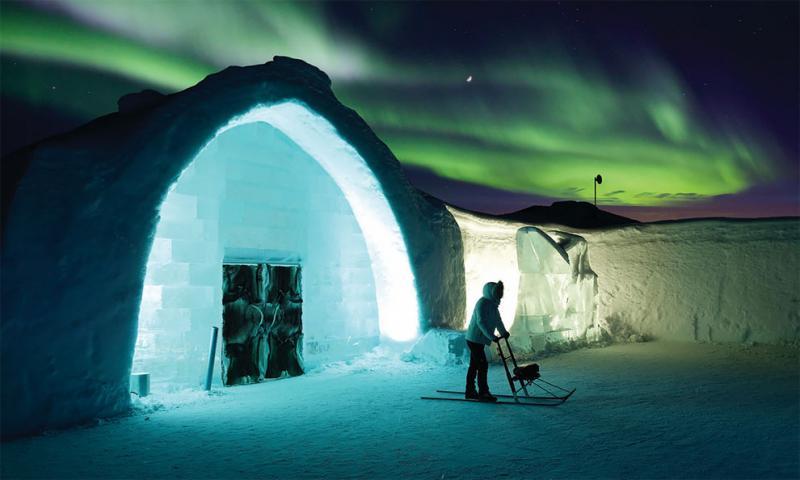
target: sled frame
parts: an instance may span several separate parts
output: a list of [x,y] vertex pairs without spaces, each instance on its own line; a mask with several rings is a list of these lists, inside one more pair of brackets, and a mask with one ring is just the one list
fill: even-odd
[[[575,389],[569,390],[541,379],[539,373],[533,378],[524,378],[513,374],[512,372],[517,371],[519,366],[514,355],[507,335],[496,341],[497,350],[499,357],[502,361],[511,392],[514,399],[518,401],[524,399],[545,399],[549,398],[563,402],[565,401],[574,393]],[[528,387],[534,386],[547,393],[550,397],[536,397],[530,394]],[[544,383],[553,389],[559,390],[565,393],[560,395],[536,382]],[[507,354],[504,352],[502,342],[505,341]],[[515,387],[515,382],[519,382],[519,387]],[[509,367],[509,359],[513,367]]]
[[[420,397],[424,400],[438,400],[459,401],[481,403],[510,404],[533,406],[557,406],[567,401],[575,391],[575,389],[569,390],[541,379],[538,374],[533,378],[523,378],[511,373],[519,367],[507,337],[502,337],[496,341],[498,354],[503,363],[508,383],[512,393],[511,395],[496,395],[500,400],[493,402],[487,402],[478,400],[452,397]],[[443,390],[437,390],[437,393],[452,395],[464,395],[465,391]],[[528,390],[532,385],[547,393],[540,396],[532,395]],[[506,343],[507,356],[501,344],[504,339]],[[561,394],[554,392],[554,390],[561,390]],[[519,387],[515,386],[515,382],[519,382]],[[510,360],[512,367],[508,367]],[[546,384],[548,388],[540,384]]]

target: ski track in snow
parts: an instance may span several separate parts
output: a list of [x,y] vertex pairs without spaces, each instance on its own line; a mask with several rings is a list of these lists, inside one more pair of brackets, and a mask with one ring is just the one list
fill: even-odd
[[[540,360],[544,379],[578,389],[568,402],[556,408],[425,401],[418,397],[433,394],[437,388],[462,389],[465,366],[444,367],[403,362],[370,354],[353,361],[332,364],[301,377],[221,390],[210,396],[200,392],[144,399],[132,414],[84,427],[3,443],[1,478],[541,478],[799,478],[800,384],[797,347],[752,346],[651,342],[580,350]],[[508,393],[501,365],[492,365],[489,382],[495,393]]]

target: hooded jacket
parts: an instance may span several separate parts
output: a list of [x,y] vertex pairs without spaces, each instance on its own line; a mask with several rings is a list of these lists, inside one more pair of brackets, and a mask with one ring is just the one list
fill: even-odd
[[479,299],[475,306],[466,334],[466,340],[476,343],[487,345],[491,344],[496,328],[504,337],[508,333],[505,328],[501,319],[498,308],[500,300],[497,296],[496,288],[497,284],[493,282],[487,282],[483,289],[483,297]]

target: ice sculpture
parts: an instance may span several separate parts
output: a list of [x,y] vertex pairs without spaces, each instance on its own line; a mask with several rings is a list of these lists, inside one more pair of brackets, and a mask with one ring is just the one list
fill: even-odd
[[[597,277],[588,265],[587,242],[580,236],[559,231],[546,232],[535,227],[522,227],[517,232],[517,251],[520,275],[520,281],[514,328],[516,344],[532,350],[545,348],[547,342],[555,342],[583,337],[589,334],[592,340],[597,333],[595,327],[597,284]],[[528,340],[528,345],[522,345]]]

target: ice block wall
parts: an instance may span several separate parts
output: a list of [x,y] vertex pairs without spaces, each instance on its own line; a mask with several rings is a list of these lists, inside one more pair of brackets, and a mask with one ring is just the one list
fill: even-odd
[[204,375],[210,327],[222,322],[221,287],[223,262],[252,262],[299,263],[303,270],[304,350],[308,361],[347,357],[376,345],[379,334],[375,288],[369,257],[360,228],[342,192],[317,162],[275,128],[261,122],[243,125],[227,131],[211,141],[183,173],[165,199],[147,268],[133,369],[151,373],[155,389],[198,384]]
[[169,191],[160,210],[160,218],[147,265],[138,320],[138,328],[132,372],[149,372],[156,392],[167,384],[172,387],[200,384],[207,355],[210,327],[221,323],[221,262],[219,234],[220,199],[224,189],[224,165],[214,156],[203,153],[185,169],[178,181]]

